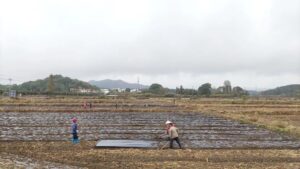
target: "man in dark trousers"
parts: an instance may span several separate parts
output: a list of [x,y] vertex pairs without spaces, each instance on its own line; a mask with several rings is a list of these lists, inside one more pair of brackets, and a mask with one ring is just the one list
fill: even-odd
[[174,140],[175,140],[177,144],[178,144],[180,149],[182,148],[179,138],[178,131],[178,127],[177,129],[171,121],[167,121],[166,123],[167,127],[167,134],[169,135],[170,139],[170,148],[173,149],[173,144]]
[[77,118],[73,117],[75,118],[72,118],[71,135],[72,134],[73,135],[72,142],[74,144],[75,144],[79,143],[78,132]]

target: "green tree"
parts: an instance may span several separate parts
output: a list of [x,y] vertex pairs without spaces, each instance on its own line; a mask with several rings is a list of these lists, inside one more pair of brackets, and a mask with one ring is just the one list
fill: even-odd
[[198,94],[201,95],[206,95],[204,96],[209,97],[211,95],[212,87],[211,89],[211,84],[209,83],[204,83],[206,84],[202,84],[198,89]]
[[162,85],[155,83],[151,85],[150,84],[149,91],[150,93],[159,94],[164,94],[165,92],[165,90]]
[[183,94],[188,95],[197,95],[197,90],[193,89],[184,89],[184,90]]
[[179,92],[179,94],[184,94],[184,89],[182,85],[180,85]]
[[54,91],[54,86],[55,88],[54,83],[53,75],[51,74],[48,79],[47,88],[47,92],[49,93],[53,93]]
[[242,88],[238,86],[236,88],[235,86],[232,90],[234,95],[237,96],[248,95],[248,92]]
[[176,94],[184,94],[184,89],[182,85],[180,85],[179,89],[177,86],[176,89]]

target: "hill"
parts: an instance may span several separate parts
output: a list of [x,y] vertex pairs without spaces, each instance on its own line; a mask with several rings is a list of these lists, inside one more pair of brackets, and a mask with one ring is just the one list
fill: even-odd
[[262,95],[267,96],[300,96],[300,84],[291,84],[293,85],[289,85],[278,87],[274,89],[268,90],[261,92]]
[[[54,75],[52,76],[53,86],[53,92],[56,93],[66,93],[70,92],[70,89],[83,89],[94,90],[98,90],[98,88],[86,82],[75,79],[72,79],[68,77],[64,77],[61,75]],[[48,89],[49,77],[46,78],[33,81],[29,81],[21,84],[19,85],[14,85],[10,88],[17,90],[19,92],[41,93],[46,93]],[[3,88],[6,86],[2,86]]]
[[142,88],[140,89],[145,89],[149,88],[149,86],[143,85],[136,83],[129,83],[122,80],[114,80],[107,79],[98,81],[92,80],[88,82],[92,85],[94,85],[100,88],[104,88],[108,89],[119,88],[125,89],[126,88],[135,89]]
[[251,96],[259,96],[260,94],[260,92],[255,90],[247,90],[247,91],[250,97]]

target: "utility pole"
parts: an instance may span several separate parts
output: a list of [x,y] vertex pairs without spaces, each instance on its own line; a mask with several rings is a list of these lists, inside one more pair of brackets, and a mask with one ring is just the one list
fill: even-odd
[[141,90],[139,76],[137,79],[138,87],[139,92]]
[[12,79],[11,78],[7,79],[9,80],[9,84],[11,87]]
[[10,78],[8,79],[9,83],[8,94],[10,98],[16,98],[16,90],[12,90],[12,80],[14,79]]

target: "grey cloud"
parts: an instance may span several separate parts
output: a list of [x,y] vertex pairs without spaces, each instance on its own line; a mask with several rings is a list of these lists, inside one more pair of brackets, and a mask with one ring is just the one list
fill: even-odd
[[[82,78],[93,77],[102,77],[106,75],[121,75],[125,77],[138,74],[155,79],[164,75],[164,79],[174,80],[173,75],[184,73],[196,77],[213,75],[212,79],[225,74],[237,74],[241,78],[248,73],[255,74],[261,74],[267,77],[278,75],[277,79],[300,76],[300,2],[296,0],[278,1],[257,0],[247,1],[222,0],[216,1],[177,1],[37,1],[15,1],[2,2],[0,15],[0,73],[8,75],[22,75],[25,81],[44,76],[50,73],[60,73]],[[290,82],[300,82],[299,79],[291,79]],[[274,87],[278,81],[274,81]]]

